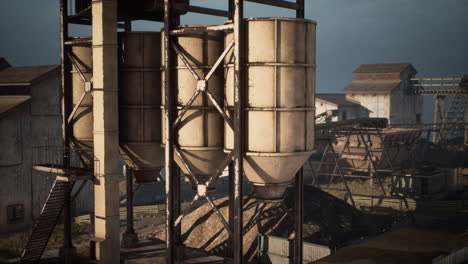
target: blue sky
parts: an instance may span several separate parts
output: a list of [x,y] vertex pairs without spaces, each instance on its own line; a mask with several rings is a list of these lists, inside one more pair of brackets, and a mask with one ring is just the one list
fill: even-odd
[[[418,71],[418,77],[442,76],[450,77],[468,73],[468,0],[306,0],[306,18],[317,20],[317,92],[339,92],[353,79],[352,72],[358,65],[365,63],[411,62]],[[0,0],[0,56],[6,57],[10,63],[17,66],[30,65],[59,64],[59,4],[58,0]],[[245,17],[294,17],[293,11],[249,3],[245,3]],[[182,24],[220,24],[224,22],[223,18],[190,14],[182,17]],[[217,0],[191,0],[192,4],[214,8],[227,9],[227,1]],[[161,23],[134,22],[134,30],[152,31],[161,29]],[[90,35],[89,27],[73,26],[70,31],[76,35]],[[426,117],[430,116],[431,99],[425,99]]]

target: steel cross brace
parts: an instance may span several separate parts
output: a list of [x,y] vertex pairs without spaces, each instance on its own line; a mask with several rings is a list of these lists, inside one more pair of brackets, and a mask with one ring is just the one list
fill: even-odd
[[226,48],[217,60],[204,79],[200,78],[191,65],[185,55],[175,43],[173,43],[172,47],[188,69],[191,73],[197,82],[197,89],[183,108],[180,114],[176,119],[173,125],[174,129],[179,125],[183,117],[189,108],[193,103],[200,93],[204,92],[230,127],[233,128],[233,125],[231,120],[225,113],[210,91],[206,88],[206,84],[220,65],[224,58],[234,45],[234,39]]
[[179,157],[183,165],[189,173],[189,177],[196,183],[198,188],[197,193],[194,197],[189,206],[183,214],[179,215],[174,224],[176,226],[181,223],[183,218],[189,211],[193,205],[200,197],[204,197],[210,205],[217,216],[222,223],[225,227],[231,237],[233,235],[232,231],[229,225],[222,215],[221,213],[214,203],[212,199],[207,192],[207,186],[216,179],[217,179],[224,169],[232,159],[233,155],[232,150],[228,155],[223,161],[214,174],[210,176],[209,180],[205,183],[200,183],[190,167],[187,163],[185,158],[181,152],[179,146],[173,143],[174,149],[175,154]]
[[86,95],[92,91],[92,77],[90,81],[87,80],[77,64],[74,57],[69,53],[71,52],[67,52],[67,55],[72,63],[73,67],[76,69],[79,74],[80,78],[83,80],[84,84],[84,91],[82,95],[80,97],[78,102],[73,109],[68,118],[67,121],[68,124],[71,123],[76,112],[81,105]]

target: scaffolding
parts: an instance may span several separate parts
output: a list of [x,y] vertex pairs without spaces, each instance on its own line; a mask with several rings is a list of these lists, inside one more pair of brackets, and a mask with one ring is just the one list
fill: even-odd
[[[392,161],[398,158],[406,147],[408,152],[418,141],[421,135],[421,131],[416,129],[402,133],[388,134],[384,130],[387,126],[387,120],[380,118],[364,118],[359,119],[321,124],[316,125],[317,136],[318,154],[313,159],[309,159],[308,164],[310,166],[312,175],[312,184],[320,188],[324,183],[329,190],[331,183],[335,183],[337,178],[341,179],[345,189],[340,189],[340,191],[345,191],[352,204],[355,205],[352,193],[348,185],[348,179],[366,179],[372,184],[376,179],[383,194],[386,195],[385,185],[384,181],[385,177],[392,175],[402,168],[394,166]],[[388,153],[390,147],[393,153]]]

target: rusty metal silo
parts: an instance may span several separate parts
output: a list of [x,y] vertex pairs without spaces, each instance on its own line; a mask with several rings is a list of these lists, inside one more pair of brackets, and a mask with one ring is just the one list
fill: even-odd
[[[223,51],[224,32],[193,32],[176,37],[178,51],[186,57],[186,61],[200,79],[200,81],[195,80],[194,75],[179,56],[175,65],[177,94],[177,102],[178,116],[182,113],[185,106],[189,106],[177,126],[177,141],[186,164],[175,154],[175,160],[186,176],[190,174],[185,165],[189,167],[200,184],[206,184],[209,178],[215,173],[226,156],[223,150],[223,118],[209,99],[207,94],[201,90],[205,89],[209,90],[217,102],[223,102],[224,88],[223,68],[216,70],[207,82],[203,81],[218,58]],[[209,184],[208,189],[215,189],[215,180]],[[183,26],[178,29],[202,27],[204,26]],[[192,97],[196,91],[200,91],[192,103]],[[194,188],[196,188],[196,183],[190,179]]]
[[[258,199],[267,200],[276,200],[281,199],[288,184],[314,150],[314,116],[315,54],[315,32],[316,22],[309,20],[290,18],[255,18],[246,20],[245,25],[246,34],[245,41],[245,87],[243,103],[244,109],[245,143],[244,172],[249,181],[253,184],[254,190]],[[234,67],[230,55],[225,66],[226,76],[226,85],[225,92],[228,112],[231,112],[234,102]],[[233,150],[233,130],[225,123],[225,147],[227,151]],[[225,43],[230,43],[234,33],[226,34]]]
[[156,181],[164,164],[164,151],[161,145],[161,50],[161,36],[160,32],[122,32],[118,34],[119,40],[119,136],[121,154],[128,166],[133,169],[135,177],[138,182],[152,182]]
[[[90,45],[80,45],[78,46],[72,46],[69,58],[72,62],[71,75],[72,103],[74,109],[76,109],[70,120],[70,124],[72,125],[73,137],[70,145],[81,154],[80,156],[84,164],[91,167],[94,160],[93,156],[93,99],[91,94],[92,64],[92,49]],[[90,41],[91,37],[78,37],[74,40]]]

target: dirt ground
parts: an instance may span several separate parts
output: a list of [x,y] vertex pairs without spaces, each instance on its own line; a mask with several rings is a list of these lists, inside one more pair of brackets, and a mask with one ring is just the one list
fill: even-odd
[[[468,219],[457,214],[453,215],[452,222],[446,219],[441,220],[433,216],[421,214],[417,215],[397,212],[365,212],[358,210],[343,200],[345,192],[339,191],[333,191],[325,192],[311,186],[306,186],[304,192],[305,196],[304,213],[304,240],[310,242],[337,248],[353,244],[358,244],[362,241],[377,236],[395,228],[412,224],[416,222],[423,224],[428,228],[432,226],[440,226],[441,221],[448,224],[458,226],[458,231],[468,227]],[[291,211],[294,197],[292,192],[288,192],[283,203],[261,203],[251,198],[246,197],[244,204],[244,252],[251,260],[255,255],[257,238],[258,233],[273,235],[292,239],[294,236]],[[182,237],[186,245],[213,254],[223,256],[229,246],[228,241],[228,234],[224,227],[207,203],[199,203],[196,208],[187,214],[182,222]],[[134,225],[140,241],[165,241],[165,216],[160,206],[154,205],[154,209],[150,206],[135,206],[135,216]],[[89,255],[89,239],[94,230],[89,215],[76,217],[73,226],[73,242],[79,255],[85,257]],[[12,259],[20,254],[30,231],[24,231],[7,235],[0,237],[0,263],[10,263],[5,259]],[[58,256],[63,237],[63,227],[59,224],[55,229],[43,258],[51,260]],[[214,200],[222,215],[227,219],[228,213],[227,198]],[[349,185],[353,192],[361,190],[370,189],[368,183],[360,183],[356,181]],[[121,215],[121,233],[125,232],[125,209]],[[124,258],[132,259],[132,263],[141,263],[122,250]],[[372,191],[378,193],[379,186],[372,186]],[[430,226],[427,220],[431,217],[433,222]],[[339,189],[338,183],[335,187]]]

